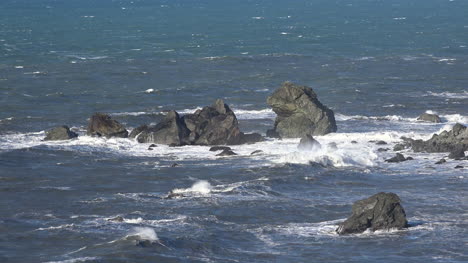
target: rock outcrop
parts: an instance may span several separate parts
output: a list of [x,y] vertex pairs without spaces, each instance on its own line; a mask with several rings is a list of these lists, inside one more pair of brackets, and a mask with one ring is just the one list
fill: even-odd
[[354,203],[352,207],[352,216],[339,225],[336,232],[341,235],[345,234],[362,233],[368,229],[372,231],[381,230],[386,230],[394,228],[399,229],[408,227],[405,211],[404,210],[400,203],[401,201],[397,195],[393,193],[387,193],[381,192],[366,199],[360,200]]
[[468,130],[466,126],[457,123],[452,129],[451,131],[444,131],[439,134],[440,135],[434,134],[432,138],[426,141],[420,140],[416,140],[405,138],[403,139],[405,143],[403,145],[406,147],[410,147],[416,152],[426,152],[430,153],[439,152],[467,151],[468,149]]
[[155,126],[141,126],[132,131],[131,136],[136,136],[138,142],[145,143],[151,143],[166,144],[171,146],[192,145],[235,145],[258,142],[263,140],[262,136],[256,133],[250,134],[245,134],[240,131],[237,119],[233,111],[222,100],[218,99],[212,106],[207,106],[202,109],[198,110],[194,113],[181,116],[175,111],[170,111],[164,120]]
[[[137,141],[141,143],[151,143],[171,145],[176,146],[180,146],[185,145],[189,143],[188,138],[190,132],[185,125],[182,119],[177,112],[173,111],[169,111],[164,120],[157,124],[158,125],[142,128],[140,132],[137,136]],[[138,129],[144,126],[140,126]]]
[[72,139],[78,137],[78,134],[70,130],[68,126],[58,126],[60,127],[56,127],[46,132],[46,136],[44,139],[45,141],[62,140],[67,140]]
[[283,138],[301,138],[307,135],[322,135],[333,132],[336,132],[337,128],[333,111],[328,108],[321,103],[312,89],[308,87],[295,85],[289,82],[286,82],[270,96],[268,97],[267,102],[273,109],[277,116],[273,130],[270,130],[266,133],[273,137],[278,135]]
[[436,123],[441,123],[441,120],[439,116],[435,114],[426,113],[422,113],[417,119],[419,121],[431,122]]
[[109,115],[101,113],[95,113],[90,119],[87,130],[87,135],[96,136],[103,136],[108,138],[113,137],[128,138],[128,132],[124,126],[118,122],[112,119]]

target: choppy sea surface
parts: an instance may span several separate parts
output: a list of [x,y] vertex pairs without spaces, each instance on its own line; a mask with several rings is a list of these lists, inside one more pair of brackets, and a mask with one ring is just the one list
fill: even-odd
[[[0,5],[0,262],[468,262],[468,204],[467,161],[448,160],[446,164],[434,165],[447,154],[402,152],[415,160],[394,164],[383,162],[394,155],[393,147],[402,136],[425,139],[458,123],[468,125],[468,2],[461,0],[387,0],[288,1],[140,0],[101,1],[1,0]],[[334,141],[338,149],[325,147],[315,152],[299,152],[296,147],[299,139],[269,140],[260,143],[233,147],[236,157],[217,157],[204,146],[169,147],[160,145],[149,152],[148,146],[129,139],[92,138],[85,135],[88,118],[96,111],[108,113],[131,129],[141,124],[159,122],[167,110],[190,113],[221,98],[234,109],[243,131],[265,133],[273,124],[275,116],[265,100],[285,80],[312,87],[321,101],[335,112],[339,132],[315,138],[324,145]],[[405,230],[338,236],[334,231],[339,223],[349,216],[352,202],[383,191],[400,195],[411,227]],[[80,134],[79,139],[63,142],[44,142],[45,131],[57,125],[67,125]],[[443,124],[420,123],[416,117],[427,111],[440,114]],[[183,198],[163,199],[171,190],[184,194]],[[135,245],[139,240],[153,240],[153,245]],[[384,140],[388,145],[375,145],[377,140]],[[254,150],[263,150],[262,154],[250,156]]]

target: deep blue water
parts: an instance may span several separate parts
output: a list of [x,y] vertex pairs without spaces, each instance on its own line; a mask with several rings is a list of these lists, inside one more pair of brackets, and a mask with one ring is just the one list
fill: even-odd
[[[403,152],[416,160],[399,164],[388,164],[383,160],[394,155],[394,151],[380,152],[372,140],[385,140],[391,150],[401,137],[426,138],[457,123],[468,125],[468,2],[461,0],[389,0],[283,1],[95,0],[1,0],[0,5],[0,262],[467,262],[468,208],[466,168],[454,169],[458,165],[467,166],[466,161],[450,160],[441,166],[433,164],[446,155]],[[301,153],[296,150],[297,140],[271,140],[251,145],[233,147],[239,156],[219,159],[205,147],[190,146],[171,148],[161,145],[154,150],[128,139],[104,139],[85,136],[87,120],[96,111],[107,112],[130,129],[144,123],[157,123],[167,110],[174,109],[184,114],[223,98],[234,110],[244,131],[265,133],[273,124],[275,115],[267,106],[266,98],[286,80],[312,87],[323,103],[334,110],[338,123],[338,133],[316,137],[322,144],[337,142],[338,151],[327,149],[316,153]],[[337,224],[349,216],[352,202],[382,191],[394,192],[400,195],[412,229],[341,237],[334,233]],[[78,140],[66,142],[43,142],[44,131],[59,125],[69,125],[81,135]],[[442,117],[443,124],[429,124],[416,121],[417,116],[426,111],[434,111]],[[135,239],[158,239],[161,244],[148,247],[135,246]],[[168,192],[175,189],[185,192],[187,197],[173,200],[162,199]],[[264,155],[249,156],[256,149],[264,150]],[[124,222],[107,221],[121,215]]]

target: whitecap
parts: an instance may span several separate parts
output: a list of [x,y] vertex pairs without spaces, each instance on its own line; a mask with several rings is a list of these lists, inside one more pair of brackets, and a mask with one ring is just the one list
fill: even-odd
[[433,92],[429,91],[423,96],[431,96],[447,98],[452,99],[467,99],[468,97],[468,91],[456,92],[446,92],[448,91],[442,92]]
[[192,187],[184,189],[176,189],[172,190],[172,193],[179,194],[194,194],[192,193],[206,195],[210,193],[212,189],[212,188],[211,184],[207,181],[203,180],[200,180],[193,184]]
[[75,258],[66,260],[58,261],[50,261],[44,263],[75,263],[79,262],[94,261],[98,259],[97,257],[78,257],[80,258]]
[[140,238],[138,239],[144,240],[155,241],[159,241],[159,239],[156,233],[153,228],[147,227],[134,227],[132,231],[127,237],[134,236],[136,236]]

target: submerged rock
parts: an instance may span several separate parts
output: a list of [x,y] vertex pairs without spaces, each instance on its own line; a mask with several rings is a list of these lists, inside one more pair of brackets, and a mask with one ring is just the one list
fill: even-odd
[[60,127],[56,127],[46,132],[46,136],[44,139],[45,141],[60,140],[67,140],[72,139],[78,137],[78,134],[70,130],[68,126],[58,126]]
[[209,151],[218,151],[231,150],[231,148],[227,146],[214,146],[210,148]]
[[439,116],[435,114],[423,113],[416,119],[419,121],[431,122],[436,123],[441,123],[441,120]]
[[381,230],[387,230],[393,228],[400,229],[408,227],[405,211],[404,210],[400,203],[401,201],[397,195],[393,193],[387,193],[381,192],[366,199],[360,200],[354,203],[352,207],[352,215],[342,223],[339,226],[336,231],[339,235],[358,233],[362,233],[368,229],[372,231]]
[[117,217],[107,219],[107,221],[122,222],[124,222],[124,218],[121,216],[115,216]]
[[224,150],[220,153],[215,156],[230,156],[237,155],[236,153],[231,150],[226,149]]
[[272,108],[274,112],[278,115],[275,122],[273,131],[268,131],[267,134],[272,135],[278,135],[283,138],[301,138],[307,135],[322,135],[333,132],[336,132],[337,128],[333,111],[328,108],[321,103],[312,89],[308,87],[295,85],[289,82],[286,82],[270,96],[268,97],[267,102]]
[[444,159],[442,159],[438,161],[434,164],[441,164],[446,163],[446,160]]
[[308,151],[320,149],[321,148],[321,144],[316,140],[312,137],[314,136],[308,134],[302,138],[301,139],[298,146],[296,147],[300,150]]
[[263,151],[261,150],[257,150],[253,151],[250,155],[254,155],[263,153]]
[[458,165],[453,168],[457,169],[461,169],[465,167],[461,165],[460,165]]
[[87,130],[87,134],[93,136],[103,136],[108,138],[113,137],[128,138],[128,132],[123,125],[116,121],[112,119],[109,115],[101,113],[95,113],[90,119]]
[[397,155],[389,159],[385,160],[385,162],[395,163],[400,162],[406,161],[409,160],[413,160],[413,158],[411,157],[405,158],[402,154],[398,153],[395,154]]
[[374,143],[377,145],[385,145],[388,143],[382,140],[380,140]]

